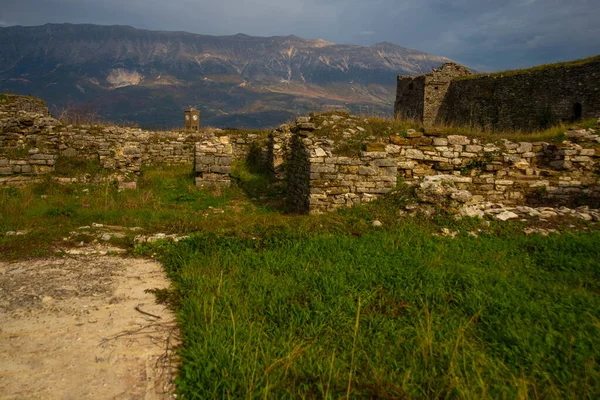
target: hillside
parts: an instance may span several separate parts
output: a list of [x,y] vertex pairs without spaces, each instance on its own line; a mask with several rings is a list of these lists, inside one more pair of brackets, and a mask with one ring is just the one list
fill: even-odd
[[116,121],[132,121],[151,128],[172,127],[181,124],[181,109],[192,104],[201,109],[203,125],[246,127],[272,126],[309,111],[336,108],[362,113],[391,115],[395,89],[395,76],[399,74],[415,75],[427,72],[445,62],[446,58],[408,49],[389,43],[381,43],[369,47],[333,44],[319,39],[311,40],[293,36],[255,37],[239,34],[232,36],[210,36],[179,32],[164,32],[141,30],[125,26],[49,24],[42,26],[0,28],[0,91],[34,95],[47,101],[53,111],[72,105],[98,111],[104,118]]

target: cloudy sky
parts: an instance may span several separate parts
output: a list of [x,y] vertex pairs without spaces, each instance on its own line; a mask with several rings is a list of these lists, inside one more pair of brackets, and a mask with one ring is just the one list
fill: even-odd
[[240,33],[261,36],[284,35],[292,34],[307,38],[320,38],[331,42],[367,45],[385,41],[431,53],[445,56],[482,71],[489,71],[525,67],[542,63],[561,61],[600,54],[600,0],[32,0],[0,0],[0,26],[23,25],[38,25],[63,22],[130,25],[135,27],[156,30],[178,30],[211,35],[226,35]]

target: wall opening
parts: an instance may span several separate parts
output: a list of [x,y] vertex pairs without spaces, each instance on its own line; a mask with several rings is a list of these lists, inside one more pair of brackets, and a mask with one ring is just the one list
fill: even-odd
[[573,121],[580,121],[582,118],[582,104],[580,103],[575,103],[573,106]]
[[413,82],[412,84],[411,82],[408,87],[408,90],[413,90],[414,86]]

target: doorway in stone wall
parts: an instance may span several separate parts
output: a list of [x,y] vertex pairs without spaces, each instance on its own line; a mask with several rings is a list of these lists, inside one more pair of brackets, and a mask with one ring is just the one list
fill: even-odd
[[580,103],[574,103],[573,108],[573,121],[580,121],[582,118],[582,104]]

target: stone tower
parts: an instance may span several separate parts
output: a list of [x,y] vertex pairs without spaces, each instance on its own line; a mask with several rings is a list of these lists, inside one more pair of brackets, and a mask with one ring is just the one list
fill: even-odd
[[185,110],[184,113],[184,126],[185,130],[193,130],[198,131],[200,128],[200,111],[192,107]]
[[426,125],[433,125],[438,122],[438,116],[440,108],[452,81],[456,78],[473,74],[466,67],[449,61],[439,68],[434,69],[431,73],[418,76],[398,76],[395,109],[395,119],[414,119]]

